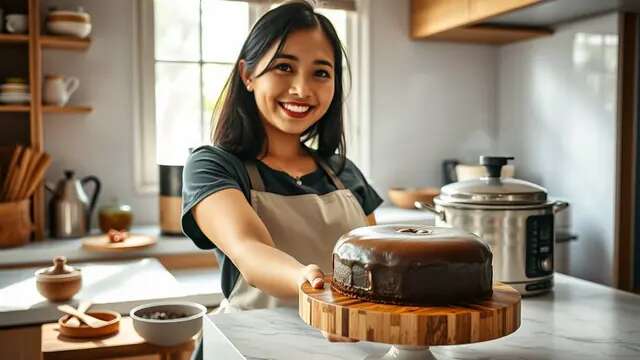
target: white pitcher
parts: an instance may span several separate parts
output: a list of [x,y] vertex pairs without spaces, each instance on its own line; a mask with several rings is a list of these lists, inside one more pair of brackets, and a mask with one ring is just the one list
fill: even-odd
[[63,106],[68,102],[69,98],[79,87],[79,79],[75,77],[67,77],[66,79],[58,75],[46,75],[44,85],[43,99],[45,103],[54,105]]

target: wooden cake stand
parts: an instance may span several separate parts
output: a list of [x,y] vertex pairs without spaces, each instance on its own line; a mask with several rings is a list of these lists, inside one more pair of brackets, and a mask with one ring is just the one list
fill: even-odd
[[325,289],[315,289],[307,282],[303,284],[299,296],[299,315],[308,325],[331,334],[359,340],[392,344],[391,349],[383,356],[370,356],[366,359],[392,359],[415,360],[436,359],[429,350],[429,346],[467,344],[495,339],[514,333],[520,327],[520,295],[515,289],[503,284],[494,284],[492,297],[473,304],[425,307],[392,305],[369,302],[344,296],[330,288],[331,276],[325,278]]

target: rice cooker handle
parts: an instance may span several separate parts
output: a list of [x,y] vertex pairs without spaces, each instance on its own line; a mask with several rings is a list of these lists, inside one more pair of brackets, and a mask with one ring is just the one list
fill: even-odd
[[507,164],[509,160],[515,159],[512,157],[486,156],[480,156],[479,162],[486,167],[488,174],[490,178],[501,178],[501,170],[503,166]]
[[439,217],[441,221],[446,221],[445,218],[445,213],[436,209],[432,206],[429,204],[422,202],[418,201],[414,201],[414,206],[418,209],[424,210],[432,213]]

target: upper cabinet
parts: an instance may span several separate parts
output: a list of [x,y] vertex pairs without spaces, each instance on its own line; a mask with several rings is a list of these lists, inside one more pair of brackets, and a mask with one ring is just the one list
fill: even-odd
[[415,39],[497,44],[503,44],[552,34],[555,26],[577,19],[614,11],[640,12],[640,1],[636,0],[411,0],[411,23],[410,36]]

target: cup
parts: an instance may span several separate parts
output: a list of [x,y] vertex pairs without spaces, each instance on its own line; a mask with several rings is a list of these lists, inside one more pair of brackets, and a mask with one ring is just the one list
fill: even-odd
[[60,106],[64,106],[68,101],[70,97],[79,87],[79,80],[75,77],[72,76],[65,78],[59,75],[46,75],[44,83],[43,99],[46,104],[51,104]]
[[7,31],[10,33],[22,34],[27,32],[28,26],[27,15],[21,14],[7,14],[5,18],[6,22],[5,26]]

